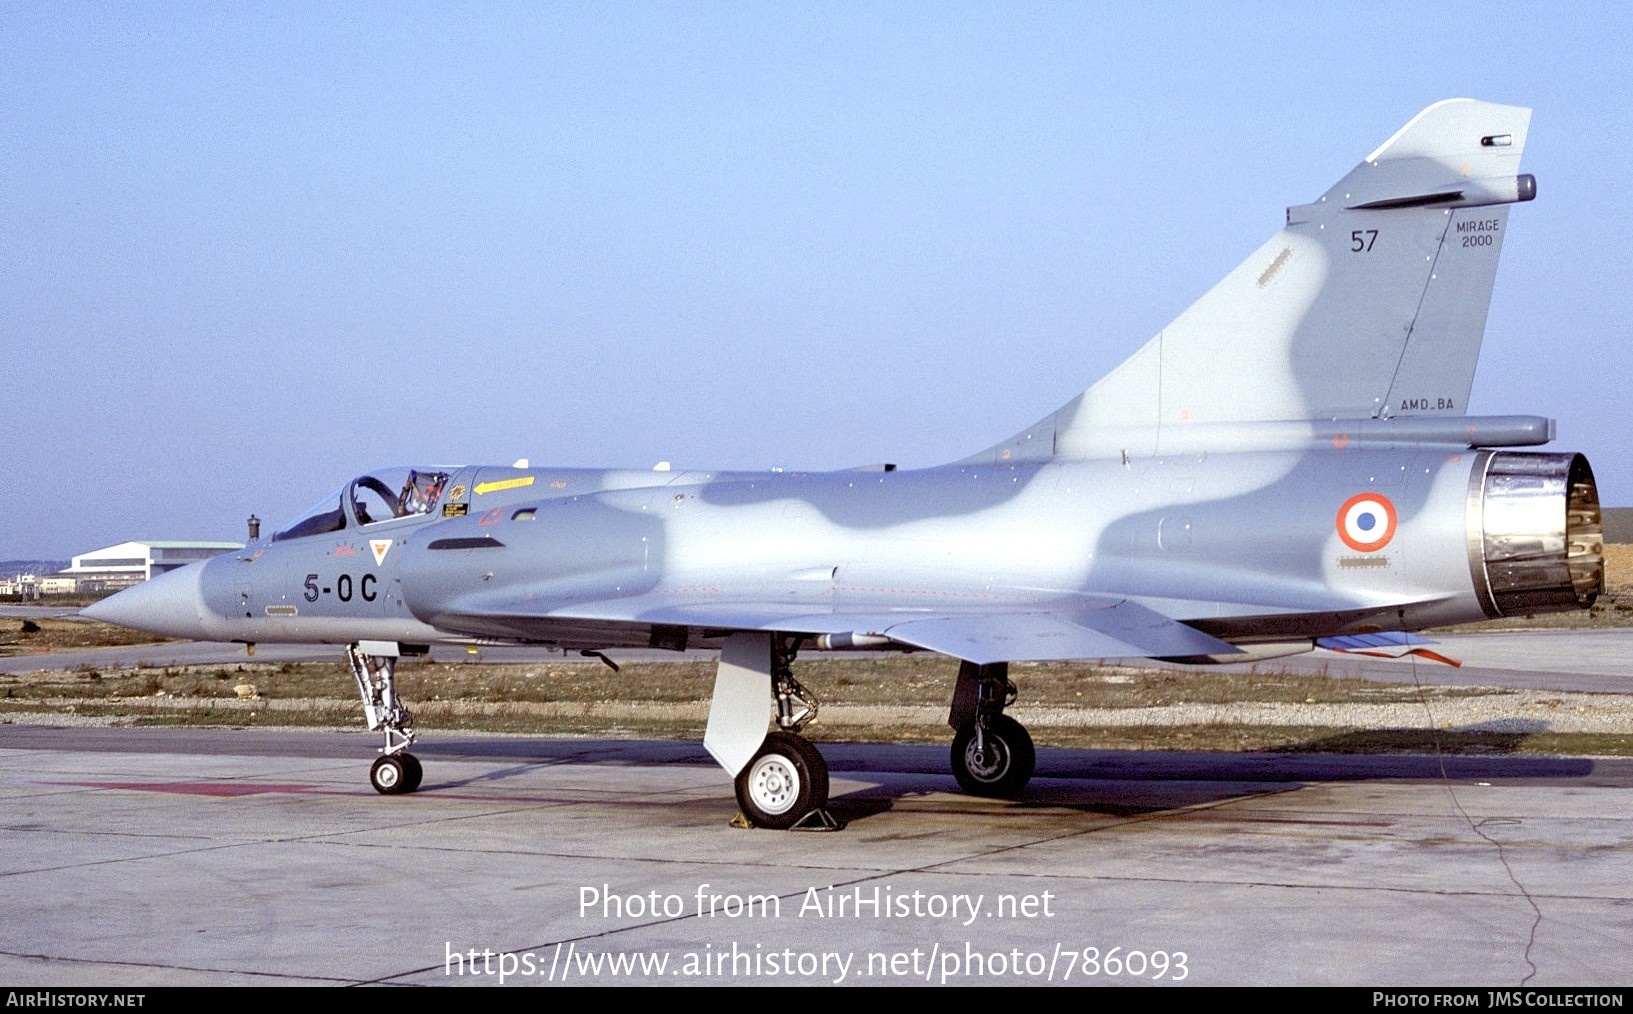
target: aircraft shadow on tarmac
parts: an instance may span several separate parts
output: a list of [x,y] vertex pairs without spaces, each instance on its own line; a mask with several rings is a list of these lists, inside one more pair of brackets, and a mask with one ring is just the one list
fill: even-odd
[[[1269,752],[1239,753],[1070,749],[1039,749],[1036,775],[1021,797],[1012,801],[964,796],[947,770],[947,746],[821,743],[835,782],[828,809],[845,824],[881,815],[911,800],[917,813],[925,807],[972,816],[1067,810],[1109,817],[1148,815],[1255,796],[1285,793],[1320,783],[1376,780],[1575,780],[1607,772],[1607,762],[1593,759],[1519,755],[1514,752],[1543,723],[1522,723],[1528,727],[1480,731],[1479,754],[1434,754],[1429,730],[1403,730],[1403,735],[1421,735],[1423,752],[1387,754],[1342,752],[1377,742],[1377,733],[1340,733]],[[518,763],[464,779],[438,780],[433,762],[422,793],[495,785],[551,765],[647,766],[666,763],[710,768],[714,763],[698,744],[690,742],[538,739],[421,741],[420,750],[430,760],[514,758]],[[721,785],[722,799],[665,803],[683,808],[729,805],[730,787]],[[1466,749],[1470,731],[1458,741]]]

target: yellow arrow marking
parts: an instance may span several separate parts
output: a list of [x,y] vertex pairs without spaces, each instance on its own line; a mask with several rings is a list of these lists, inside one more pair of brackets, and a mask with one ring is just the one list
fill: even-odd
[[535,480],[534,475],[515,478],[481,483],[474,487],[474,491],[477,495],[509,489],[531,486]]

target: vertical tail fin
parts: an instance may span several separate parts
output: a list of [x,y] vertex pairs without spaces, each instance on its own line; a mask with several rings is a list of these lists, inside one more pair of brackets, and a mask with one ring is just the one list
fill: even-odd
[[969,460],[1157,452],[1164,431],[1201,424],[1463,413],[1477,362],[1509,205],[1535,196],[1534,180],[1518,172],[1531,110],[1455,98],[1425,108],[1317,201],[1288,209],[1286,226],[1129,359],[1076,399],[1029,429]]

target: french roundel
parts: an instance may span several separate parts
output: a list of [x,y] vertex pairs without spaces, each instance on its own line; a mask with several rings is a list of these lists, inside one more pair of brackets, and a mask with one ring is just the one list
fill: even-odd
[[1383,549],[1391,540],[1396,530],[1397,516],[1395,507],[1387,497],[1376,493],[1362,493],[1349,498],[1338,511],[1336,525],[1338,534],[1345,545],[1358,552],[1373,552]]

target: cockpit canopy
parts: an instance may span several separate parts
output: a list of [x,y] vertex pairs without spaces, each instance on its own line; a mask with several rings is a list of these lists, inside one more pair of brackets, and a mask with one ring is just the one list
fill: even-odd
[[400,467],[380,470],[356,478],[300,516],[296,521],[274,534],[273,542],[341,531],[349,527],[364,527],[402,518],[423,515],[432,511],[442,496],[449,478],[449,472],[431,469]]

